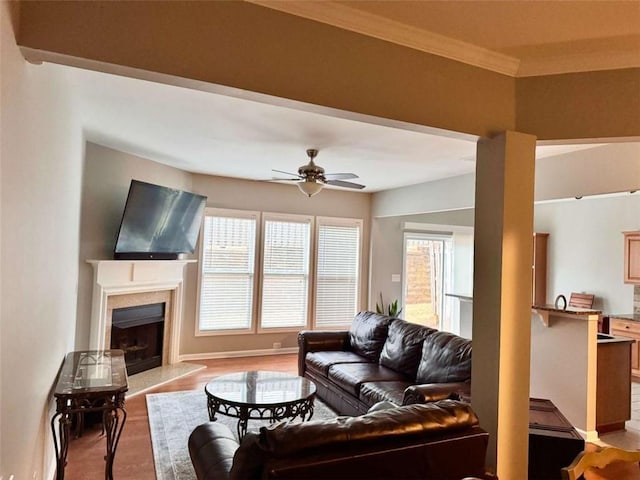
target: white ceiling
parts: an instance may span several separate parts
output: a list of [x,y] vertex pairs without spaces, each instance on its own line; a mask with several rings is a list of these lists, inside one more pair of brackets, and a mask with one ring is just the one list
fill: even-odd
[[[281,106],[228,96],[73,68],[48,65],[44,68],[65,69],[65,74],[71,77],[78,94],[78,106],[84,118],[87,140],[193,172],[257,180],[270,180],[273,169],[294,172],[308,160],[305,153],[306,148],[319,148],[317,161],[328,172],[353,172],[360,177],[356,182],[367,185],[365,192],[374,192],[474,172],[476,138],[420,127],[386,123],[382,120],[344,114],[311,113],[298,108]],[[504,55],[519,55],[518,61],[548,51],[569,53],[580,45],[613,46],[621,37],[633,42],[640,39],[640,23],[634,23],[636,9],[640,15],[640,1],[603,2],[620,6],[620,10],[602,6],[602,2],[350,2],[322,2],[323,11],[334,7],[341,15],[348,11],[365,12],[368,19],[375,18],[438,35]],[[591,145],[538,146],[538,158],[599,146]],[[567,9],[570,3],[582,21],[568,22]],[[279,6],[310,5],[319,2],[279,2]],[[517,18],[516,22],[507,22],[507,18]]]
[[[468,136],[458,138],[422,132],[415,126],[405,129],[315,113],[238,98],[69,67],[47,65],[43,68],[63,69],[73,82],[88,141],[153,160],[191,172],[256,180],[269,180],[272,176],[272,169],[294,172],[308,160],[305,152],[307,148],[318,148],[321,152],[316,160],[328,173],[352,172],[360,176],[356,182],[366,185],[365,192],[374,192],[473,172],[475,167],[475,138]],[[538,157],[549,156],[598,145],[559,145],[538,147]]]

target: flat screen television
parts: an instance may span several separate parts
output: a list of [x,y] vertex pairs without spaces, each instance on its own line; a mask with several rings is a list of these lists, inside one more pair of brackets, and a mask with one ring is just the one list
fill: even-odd
[[114,250],[114,259],[168,260],[175,259],[182,253],[193,253],[196,245],[206,201],[205,196],[136,180],[132,179]]

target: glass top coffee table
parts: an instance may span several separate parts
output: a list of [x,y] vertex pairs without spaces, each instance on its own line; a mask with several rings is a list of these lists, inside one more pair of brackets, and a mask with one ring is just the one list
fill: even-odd
[[248,420],[267,420],[273,423],[280,420],[300,417],[303,421],[311,419],[313,414],[316,386],[308,379],[291,374],[281,372],[261,371],[249,371],[224,375],[211,380],[205,387],[205,392],[207,396],[209,417],[211,421],[215,421],[218,413],[238,419],[237,431],[239,439],[243,438],[247,431]]

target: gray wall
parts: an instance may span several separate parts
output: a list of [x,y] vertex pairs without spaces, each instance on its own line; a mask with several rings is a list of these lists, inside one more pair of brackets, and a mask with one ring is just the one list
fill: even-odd
[[466,226],[473,227],[474,211],[470,209],[445,212],[378,218],[373,219],[371,237],[371,277],[370,290],[372,299],[369,306],[374,309],[381,291],[385,304],[395,299],[402,300],[402,282],[391,282],[391,274],[402,274],[403,262],[403,226],[405,222],[412,222],[428,224]]
[[[267,182],[259,182],[189,173],[119,151],[89,143],[87,147],[83,185],[79,265],[80,273],[78,303],[78,348],[88,345],[91,304],[92,270],[86,259],[112,259],[112,251],[131,178],[196,192],[208,196],[207,206],[236,209],[339,217],[360,218],[364,219],[361,293],[361,309],[366,306],[368,297],[370,208],[371,195],[328,189],[311,198],[305,198],[294,185],[284,185]],[[180,355],[187,355],[271,349],[275,341],[281,343],[283,348],[296,346],[296,333],[275,333],[248,335],[196,336],[197,264],[190,264],[186,268],[184,312],[180,350]]]
[[73,100],[72,87],[59,67],[47,64],[37,66],[26,63],[15,43],[11,22],[12,11],[20,6],[18,2],[4,2],[0,3],[1,59],[1,177],[0,185],[1,231],[0,372],[0,478],[30,479],[52,478],[53,446],[49,424],[54,408],[51,393],[59,368],[67,352],[73,350],[75,325],[80,194],[83,142],[82,131]]
[[572,292],[584,292],[596,294],[595,307],[610,313],[633,313],[633,285],[624,285],[623,280],[623,264],[624,248],[622,231],[640,230],[640,193],[635,194],[609,198],[593,198],[585,197],[580,200],[571,200],[562,202],[536,205],[534,213],[535,231],[550,233],[548,242],[548,272],[547,297],[551,302],[559,294],[563,294],[567,297]]
[[80,222],[80,238],[78,292],[76,335],[76,349],[85,349],[89,347],[89,341],[93,277],[93,268],[86,261],[90,259],[112,259],[115,242],[131,179],[139,180],[184,190],[192,190],[192,175],[184,171],[92,143],[87,142],[86,148],[82,189],[82,200]]
[[[535,177],[535,201],[544,201],[605,193],[620,192],[640,189],[640,142],[632,142],[597,145],[587,145],[587,148],[537,159]],[[453,177],[379,192],[373,194],[372,213],[374,217],[382,217],[447,211],[473,208],[475,200],[475,173]]]
[[[585,292],[596,294],[595,307],[609,313],[633,313],[633,285],[624,285],[623,280],[623,231],[640,230],[640,193],[613,197],[585,197],[580,200],[575,199],[536,204],[534,208],[534,231],[549,233],[547,298],[552,302],[558,294],[563,294],[568,298],[571,292]],[[473,209],[446,212],[381,218],[374,218],[372,225],[371,307],[375,308],[375,302],[381,291],[385,300],[402,297],[402,283],[391,282],[392,273],[402,273],[403,223],[408,222],[473,226]],[[453,293],[471,294],[470,290]]]

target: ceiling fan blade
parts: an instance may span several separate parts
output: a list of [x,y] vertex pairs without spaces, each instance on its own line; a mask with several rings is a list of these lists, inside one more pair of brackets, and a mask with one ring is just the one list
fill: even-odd
[[347,188],[358,189],[362,189],[366,187],[363,185],[351,182],[348,182],[340,180],[327,180],[325,183],[329,185],[337,186]]
[[341,180],[354,179],[359,178],[358,175],[351,173],[328,173],[330,174],[325,173],[324,176],[326,179],[337,180]]
[[293,181],[297,182],[301,181],[301,178],[287,178],[273,177],[269,180],[272,181]]
[[298,179],[303,178],[303,177],[296,173],[287,172],[274,169],[272,169],[273,172],[280,173],[295,177],[298,177]]

